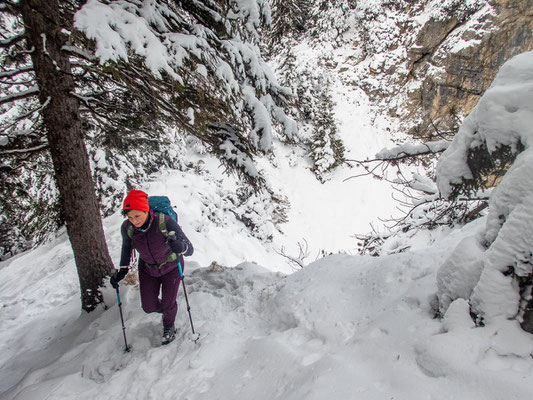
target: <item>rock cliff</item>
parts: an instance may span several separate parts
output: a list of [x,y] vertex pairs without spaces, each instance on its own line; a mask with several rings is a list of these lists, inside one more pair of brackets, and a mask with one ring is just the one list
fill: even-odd
[[490,85],[502,64],[515,55],[533,49],[533,0],[495,0],[490,3],[491,9],[488,13],[475,14],[469,19],[460,22],[452,12],[443,22],[431,18],[422,26],[414,46],[408,47],[409,61],[409,71],[408,78],[402,87],[407,87],[410,81],[420,81],[416,89],[409,91],[406,112],[402,118],[413,123],[411,131],[425,133],[432,122],[440,130],[449,130],[454,128],[457,116],[467,115],[477,103],[478,99]]
[[[313,18],[309,18],[305,34],[288,39],[284,44],[292,49],[299,47],[303,48],[295,70],[306,69],[318,79],[336,80],[343,85],[362,89],[376,106],[376,111],[400,121],[399,128],[402,132],[425,137],[442,132],[453,131],[477,103],[478,99],[490,85],[501,65],[515,55],[533,49],[533,0],[403,0],[345,1],[333,0],[329,2],[315,1]],[[281,76],[291,74],[280,70]],[[278,64],[287,65],[282,59]]]

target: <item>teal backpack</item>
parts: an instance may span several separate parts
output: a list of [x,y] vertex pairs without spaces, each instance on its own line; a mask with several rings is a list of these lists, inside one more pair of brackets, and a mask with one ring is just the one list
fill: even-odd
[[168,215],[177,222],[178,221],[178,217],[171,204],[170,199],[166,196],[149,196],[148,198],[149,204],[149,208],[154,211],[159,213],[163,213]]

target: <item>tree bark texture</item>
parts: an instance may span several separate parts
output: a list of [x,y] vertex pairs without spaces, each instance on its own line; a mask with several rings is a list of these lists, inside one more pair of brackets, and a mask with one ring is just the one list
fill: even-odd
[[69,58],[61,49],[66,40],[66,35],[62,31],[60,19],[66,17],[61,15],[58,0],[23,0],[19,5],[26,31],[28,47],[34,49],[31,56],[40,92],[40,102],[44,105],[42,116],[47,132],[47,137],[54,167],[56,182],[59,190],[65,218],[67,230],[72,247],[80,281],[82,308],[88,312],[94,309],[103,299],[99,288],[102,284],[103,278],[111,272],[113,266],[108,251],[102,224],[99,206],[92,178],[88,155],[83,136],[78,101],[72,94],[75,90]]

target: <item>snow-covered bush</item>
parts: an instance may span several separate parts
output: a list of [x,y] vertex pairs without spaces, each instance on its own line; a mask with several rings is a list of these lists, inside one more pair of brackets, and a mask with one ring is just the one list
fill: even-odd
[[253,192],[249,187],[243,186],[237,192],[237,201],[236,206],[230,210],[250,231],[253,236],[263,241],[271,241],[275,230],[281,231],[280,225],[288,220],[287,213],[289,206],[287,198],[279,193],[275,193],[273,189],[269,188],[260,192]]
[[[198,192],[201,203],[199,210],[202,219],[208,220],[217,227],[226,228],[234,224],[239,225],[235,220],[240,221],[242,229],[244,235],[250,235],[264,242],[271,241],[276,230],[281,232],[281,224],[288,221],[287,216],[290,205],[287,198],[280,191],[268,186],[260,191],[256,191],[248,185],[236,182],[231,182],[231,178],[225,181],[214,178],[206,168],[201,160],[198,164],[189,164],[185,167],[194,172],[194,176],[199,176],[203,186]],[[201,224],[194,227],[200,233],[209,228],[210,224]]]
[[5,156],[0,167],[2,169],[0,191],[1,198],[6,200],[0,201],[0,259],[14,255],[31,247],[47,239],[52,238],[62,222],[61,208],[54,180],[50,173],[52,169],[49,159],[39,154],[33,154],[24,159],[21,166],[11,157]]
[[[480,273],[477,282],[468,284],[469,290],[458,290],[462,285],[440,279],[439,284],[439,296],[441,311],[445,311],[450,299],[462,297],[470,301],[472,311],[478,316],[478,322],[489,323],[499,318],[525,318],[524,329],[533,332],[531,321],[533,273],[533,129],[533,51],[514,57],[503,66],[490,87],[464,122],[449,148],[442,154],[437,166],[437,181],[441,194],[446,197],[456,195],[474,180],[479,169],[473,154],[487,152],[482,160],[491,159],[497,167],[512,162],[499,184],[492,192],[486,226],[479,234],[478,242],[485,250],[460,262],[461,257],[453,253],[439,273],[441,277],[461,276],[460,270],[465,268],[465,262],[470,265],[470,278]],[[455,252],[463,254],[467,244],[461,244]]]

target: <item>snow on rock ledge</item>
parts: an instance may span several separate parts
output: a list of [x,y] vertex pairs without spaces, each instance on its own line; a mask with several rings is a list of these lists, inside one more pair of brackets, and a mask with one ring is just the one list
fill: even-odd
[[[465,239],[439,270],[439,296],[441,312],[445,312],[451,301],[457,298],[469,298],[473,310],[486,324],[499,318],[517,318],[520,313],[519,279],[532,274],[533,226],[533,108],[533,52],[527,52],[515,57],[503,66],[491,86],[465,121],[449,148],[442,154],[437,166],[437,183],[442,196],[449,196],[454,185],[471,178],[472,174],[466,162],[469,152],[484,145],[491,154],[502,146],[508,146],[516,153],[523,149],[491,196],[486,226],[479,237],[487,250],[476,253],[465,254],[465,249],[473,247]],[[473,285],[462,278],[476,276],[480,268],[479,280]]]
[[483,267],[482,257],[484,249],[479,243],[475,235],[462,240],[450,256],[439,269],[437,275],[437,283],[439,294],[439,310],[443,316],[451,303],[458,299],[469,299],[480,277]]

